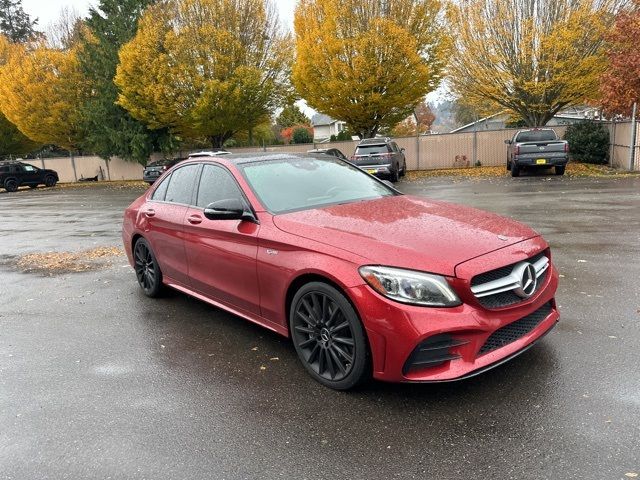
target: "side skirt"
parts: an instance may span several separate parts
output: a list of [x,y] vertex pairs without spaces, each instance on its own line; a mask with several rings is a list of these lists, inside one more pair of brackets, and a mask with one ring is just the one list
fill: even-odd
[[227,304],[218,300],[214,300],[185,286],[170,278],[164,276],[163,283],[170,287],[182,292],[209,304],[250,321],[286,337],[289,337],[289,333],[287,328],[277,323],[263,317]]

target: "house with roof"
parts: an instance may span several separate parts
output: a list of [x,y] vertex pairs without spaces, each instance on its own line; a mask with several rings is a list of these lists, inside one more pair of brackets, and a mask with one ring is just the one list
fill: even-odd
[[[598,121],[601,116],[600,111],[591,107],[585,107],[577,106],[562,110],[555,115],[545,126],[554,126],[569,125],[588,120],[593,120]],[[507,128],[506,124],[510,121],[511,117],[509,113],[505,112],[500,112],[493,115],[479,119],[461,127],[454,129],[449,133],[463,133],[477,131],[501,130]]]
[[327,115],[319,113],[317,113],[312,116],[311,121],[314,133],[314,142],[320,143],[329,141],[332,135],[338,136],[337,135],[346,129],[346,123],[342,121],[333,119]]

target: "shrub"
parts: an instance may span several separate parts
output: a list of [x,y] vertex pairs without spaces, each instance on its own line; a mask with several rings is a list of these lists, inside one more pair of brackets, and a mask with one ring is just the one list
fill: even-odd
[[313,139],[307,128],[302,127],[298,127],[293,131],[292,140],[294,144],[299,144],[312,143]]
[[571,158],[582,162],[594,164],[604,164],[608,162],[610,138],[608,129],[603,125],[596,122],[589,121],[578,123],[568,126],[564,139],[569,142],[570,154]]

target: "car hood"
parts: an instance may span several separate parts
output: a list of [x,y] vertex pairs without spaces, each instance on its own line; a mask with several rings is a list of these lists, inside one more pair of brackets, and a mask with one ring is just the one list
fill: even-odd
[[534,230],[515,221],[481,210],[449,203],[402,195],[283,214],[274,217],[274,224],[283,231],[327,244],[364,257],[368,263],[406,268],[453,276],[457,264],[539,235]]

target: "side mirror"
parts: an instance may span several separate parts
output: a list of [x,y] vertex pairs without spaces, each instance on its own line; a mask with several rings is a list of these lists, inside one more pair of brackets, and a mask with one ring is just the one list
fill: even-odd
[[504,143],[508,145],[512,143],[511,140],[505,140]]
[[403,154],[405,152],[405,148],[401,148],[400,150]]
[[204,210],[204,216],[210,220],[236,220],[253,219],[253,215],[247,212],[243,203],[240,199],[233,198],[231,199],[225,199],[214,202],[208,205]]

